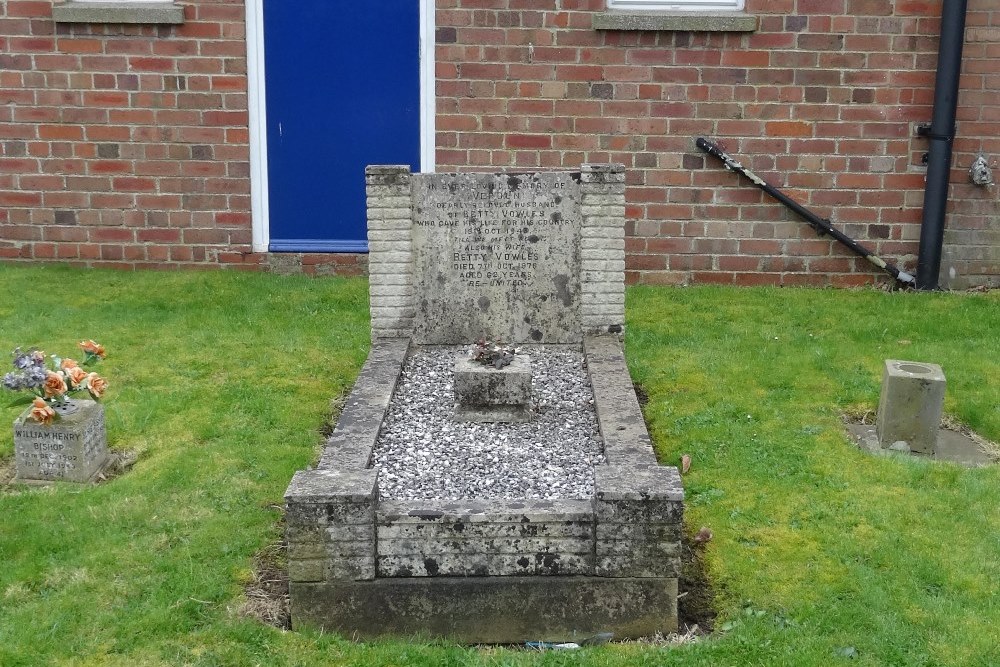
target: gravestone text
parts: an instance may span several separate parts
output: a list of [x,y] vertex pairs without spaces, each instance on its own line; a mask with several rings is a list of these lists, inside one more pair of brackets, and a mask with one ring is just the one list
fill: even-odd
[[413,248],[416,301],[415,338],[420,343],[462,343],[483,337],[504,342],[568,343],[580,340],[579,298],[580,294],[580,200],[578,179],[567,173],[536,173],[532,174],[426,174],[414,175]]
[[110,457],[107,449],[103,407],[92,401],[80,401],[80,408],[76,413],[65,416],[49,425],[42,425],[23,415],[14,422],[15,465],[17,478],[22,480],[88,482],[104,467]]

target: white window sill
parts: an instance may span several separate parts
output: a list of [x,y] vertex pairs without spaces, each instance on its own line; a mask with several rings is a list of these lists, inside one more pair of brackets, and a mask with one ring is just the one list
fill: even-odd
[[183,7],[170,1],[158,2],[75,2],[69,0],[53,5],[53,20],[58,23],[146,24],[184,24]]
[[757,30],[759,21],[757,16],[736,11],[732,12],[697,12],[611,10],[592,14],[592,27],[596,30],[649,31],[741,32],[753,32]]

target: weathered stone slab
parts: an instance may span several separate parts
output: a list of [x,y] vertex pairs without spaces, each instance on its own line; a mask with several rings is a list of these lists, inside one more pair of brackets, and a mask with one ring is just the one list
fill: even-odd
[[946,384],[946,379],[940,366],[935,364],[897,360],[885,360],[880,400],[876,421],[877,438],[883,448],[887,448],[900,441],[906,442],[911,451],[926,454],[934,454],[942,414]]
[[612,465],[655,465],[656,461],[649,436],[627,367],[621,344],[616,337],[604,336],[586,336],[584,343],[588,371],[593,389],[598,420],[608,462]]
[[465,643],[519,643],[529,640],[556,641],[579,641],[600,632],[612,632],[617,639],[637,638],[677,631],[677,578],[531,577],[504,577],[412,578],[377,579],[370,582],[341,582],[309,583],[291,582],[293,628],[314,627],[365,640],[382,636],[410,636],[441,637]]
[[384,501],[380,503],[377,520],[377,573],[379,577],[492,576],[592,574],[594,567],[594,518],[592,502],[576,500],[496,501],[469,500],[465,501]]
[[503,500],[465,499],[461,500],[403,500],[383,501],[379,502],[377,519],[379,526],[396,524],[447,525],[459,523],[505,523],[524,524],[554,522],[564,523],[592,521],[594,512],[591,500],[546,499]]
[[[422,539],[404,538],[391,538],[380,534],[378,548],[380,553],[389,556],[414,555],[425,555],[436,549],[439,553],[453,555],[501,554],[547,554],[563,552],[574,553],[589,553],[592,549],[593,531],[576,536],[563,537],[543,536],[521,537],[483,536],[471,535],[467,537],[454,533],[446,537],[428,536]],[[479,524],[487,527],[492,524]]]
[[506,342],[567,343],[581,341],[580,298],[580,235],[581,223],[579,175],[562,172],[513,174],[414,174],[412,178],[413,204],[412,242],[415,296],[414,340],[423,344],[461,344],[484,338]]
[[344,405],[336,427],[327,442],[318,465],[321,469],[337,468],[347,470],[359,470],[367,467],[382,423],[406,357],[409,344],[409,339],[378,339],[373,344],[366,361]]
[[[481,538],[527,539],[535,537],[589,539],[594,535],[593,518],[591,513],[586,519],[581,521],[517,522],[502,522],[484,521],[471,524]],[[435,522],[421,523],[398,523],[378,524],[378,538],[382,540],[405,539],[422,539],[447,540],[464,533],[471,525],[461,521],[448,523]]]
[[463,554],[439,553],[432,551],[430,556],[421,553],[409,554],[378,554],[377,559],[377,577],[447,577],[532,575],[537,576],[572,575],[591,575],[594,571],[594,555],[588,542],[586,551],[572,551],[566,550],[517,553],[494,553],[482,552]]
[[39,424],[30,418],[30,409],[21,414],[13,423],[16,481],[33,482],[63,481],[83,483],[93,481],[111,458],[107,445],[103,406],[91,400],[76,400],[76,412],[64,416],[48,425]]

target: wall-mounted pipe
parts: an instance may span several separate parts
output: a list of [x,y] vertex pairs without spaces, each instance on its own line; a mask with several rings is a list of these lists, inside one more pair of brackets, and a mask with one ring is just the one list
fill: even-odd
[[875,266],[890,274],[899,282],[912,287],[915,281],[914,277],[876,255],[864,246],[833,227],[829,220],[820,217],[756,175],[715,144],[700,136],[696,141],[696,147],[721,161],[727,169],[745,177],[755,186],[790,209],[801,217],[821,235],[827,234]]
[[941,261],[955,126],[964,40],[967,0],[946,0],[942,4],[942,19],[932,121],[927,135],[930,141],[916,280],[916,288],[927,290],[937,289]]

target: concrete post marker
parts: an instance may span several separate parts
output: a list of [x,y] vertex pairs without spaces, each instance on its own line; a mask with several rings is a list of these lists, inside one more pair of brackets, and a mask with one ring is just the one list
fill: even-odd
[[946,380],[941,367],[935,364],[900,360],[885,360],[880,400],[876,423],[877,438],[881,448],[890,448],[900,442],[905,442],[911,451],[933,455],[936,447],[938,431],[943,409]]

